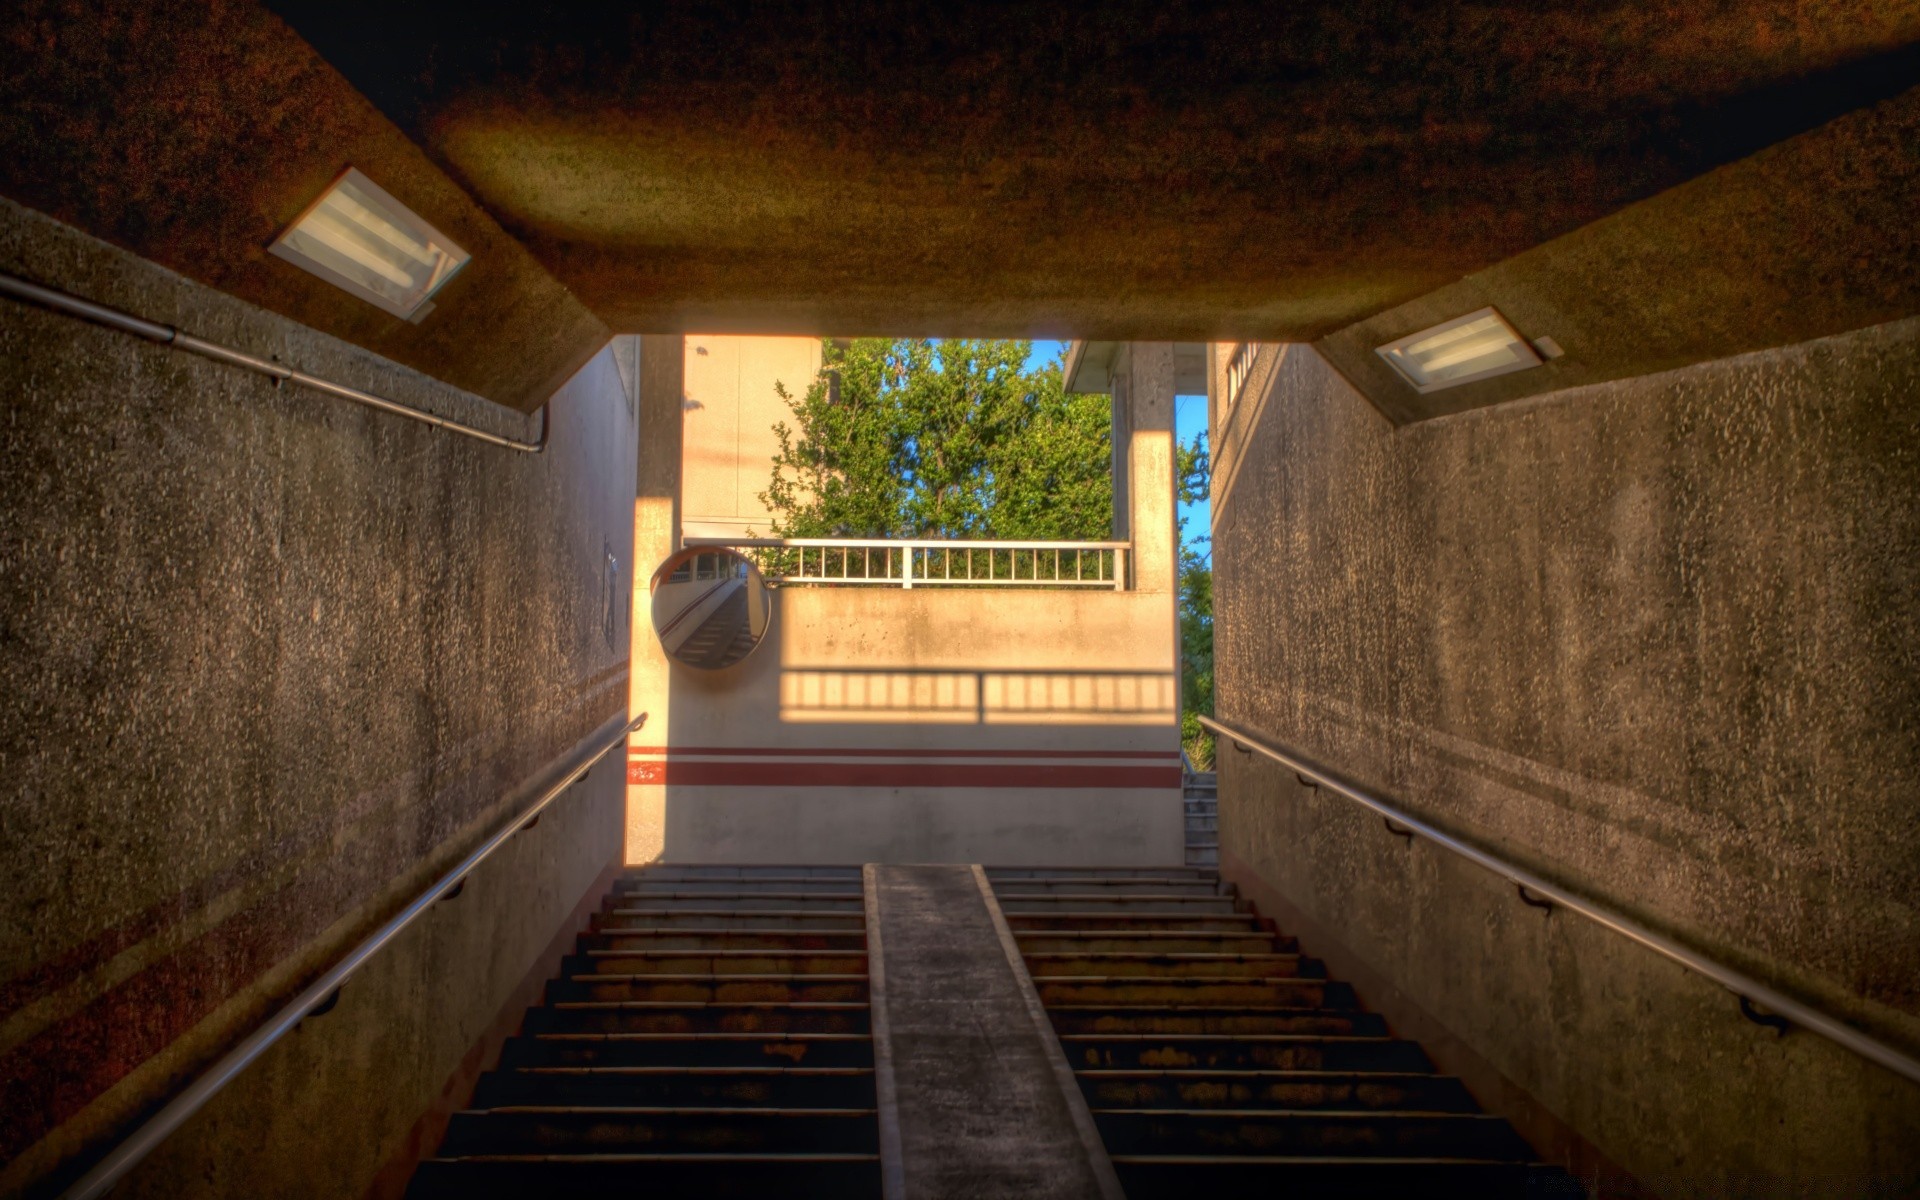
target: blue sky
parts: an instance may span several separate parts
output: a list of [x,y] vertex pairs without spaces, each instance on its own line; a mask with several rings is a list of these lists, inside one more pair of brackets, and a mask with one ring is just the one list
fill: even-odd
[[[1207,423],[1206,399],[1202,396],[1176,396],[1176,432],[1181,442],[1190,442],[1196,434],[1205,431]],[[1210,525],[1210,505],[1204,502],[1199,504],[1183,504],[1179,506],[1179,515],[1184,521],[1184,540],[1191,546],[1196,540],[1207,538]],[[1054,361],[1064,350],[1066,343],[1059,341],[1035,341],[1026,368],[1031,370]],[[1201,553],[1206,555],[1207,547],[1200,547]]]

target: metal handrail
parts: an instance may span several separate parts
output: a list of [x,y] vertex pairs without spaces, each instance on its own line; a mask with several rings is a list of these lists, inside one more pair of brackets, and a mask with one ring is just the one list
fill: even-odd
[[502,447],[528,453],[543,453],[548,440],[550,417],[547,406],[542,405],[540,434],[536,440],[528,441],[501,435],[361,390],[333,382],[227,346],[201,339],[171,327],[0,271],[0,294],[167,346],[265,375],[279,383],[289,383]]
[[[1126,560],[1132,543],[1124,541],[1098,541],[932,538],[801,538],[694,536],[681,539],[686,549],[735,548],[763,551],[760,566],[772,580],[784,585],[878,585],[903,587],[1033,587],[1124,590],[1126,583]],[[977,556],[985,554],[985,574],[976,572]],[[873,555],[880,555],[880,573],[874,573]],[[1006,570],[996,567],[1000,557],[1005,556]],[[1092,554],[1092,574],[1087,573],[1088,555]],[[839,570],[833,570],[836,552]],[[807,570],[817,563],[818,573]]]
[[364,964],[439,901],[457,896],[469,874],[516,834],[529,827],[546,808],[648,719],[643,712],[596,748],[453,867],[416,896],[414,900],[356,946],[327,971],[198,1076],[192,1083],[133,1131],[61,1195],[61,1200],[93,1200],[106,1194],[142,1160],[266,1050],[308,1016],[330,1011],[341,987]]
[[[1392,834],[1422,837],[1505,879],[1516,887],[1522,900],[1534,906],[1562,906],[1728,989],[1738,998],[1743,1015],[1763,1023],[1779,1019],[1820,1035],[1913,1082],[1920,1083],[1920,1060],[1745,974],[1710,959],[1604,905],[1568,891],[1480,847],[1435,828],[1302,757],[1207,716],[1198,717],[1201,724],[1246,749],[1250,748],[1294,771],[1301,781],[1336,793],[1382,816]],[[1753,1011],[1756,1004],[1772,1013],[1772,1019]]]

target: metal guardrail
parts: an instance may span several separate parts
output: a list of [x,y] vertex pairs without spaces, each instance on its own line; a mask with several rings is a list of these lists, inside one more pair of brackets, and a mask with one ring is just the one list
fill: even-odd
[[1714,961],[1604,905],[1564,889],[1476,845],[1435,828],[1301,756],[1207,716],[1198,717],[1201,724],[1235,743],[1242,752],[1257,752],[1291,769],[1304,785],[1329,790],[1382,816],[1389,831],[1398,836],[1423,838],[1499,876],[1515,886],[1522,901],[1537,907],[1560,907],[1584,917],[1729,990],[1738,998],[1741,1013],[1750,1020],[1784,1030],[1782,1023],[1811,1031],[1910,1081],[1920,1084],[1920,1060],[1741,972]]
[[708,546],[750,550],[768,580],[785,585],[880,585],[907,588],[960,586],[1124,589],[1129,542],[926,539],[814,539],[687,537],[682,540],[686,547]]
[[509,449],[533,454],[545,451],[551,419],[546,405],[542,405],[539,437],[530,441],[495,433],[303,372],[231,347],[201,339],[172,327],[5,273],[0,273],[0,293],[73,317],[263,375],[282,383],[292,384]]
[[203,1072],[194,1081],[123,1139],[84,1175],[61,1194],[61,1200],[93,1200],[106,1194],[151,1152],[274,1043],[298,1026],[303,1019],[330,1011],[342,986],[371,958],[440,901],[454,898],[464,887],[467,876],[517,833],[530,828],[544,810],[646,721],[645,712],[596,747],[425,890]]

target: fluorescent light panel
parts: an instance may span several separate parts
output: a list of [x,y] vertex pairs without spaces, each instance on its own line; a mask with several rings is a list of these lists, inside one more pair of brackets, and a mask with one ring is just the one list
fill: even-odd
[[1535,351],[1494,308],[1488,307],[1378,347],[1375,352],[1422,394],[1540,365],[1543,361]]
[[430,297],[469,261],[469,255],[356,169],[349,168],[270,246],[270,252],[403,319],[419,320],[431,309]]

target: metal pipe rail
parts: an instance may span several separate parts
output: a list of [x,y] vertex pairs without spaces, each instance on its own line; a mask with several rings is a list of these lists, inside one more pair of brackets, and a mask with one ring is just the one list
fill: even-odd
[[505,436],[303,372],[231,347],[195,337],[175,328],[5,273],[0,273],[0,293],[69,316],[267,376],[279,383],[292,384],[512,450],[538,454],[546,448],[550,423],[548,408],[542,405],[539,436],[531,441]]
[[[1291,769],[1306,786],[1325,788],[1381,816],[1392,834],[1425,839],[1513,883],[1521,900],[1536,907],[1564,907],[1726,988],[1737,997],[1743,1015],[1762,1024],[1786,1023],[1813,1032],[1910,1081],[1920,1084],[1920,1060],[1741,972],[1714,961],[1604,905],[1571,892],[1469,842],[1446,833],[1376,797],[1305,758],[1206,716],[1199,716],[1200,724],[1235,743],[1242,752],[1255,751]],[[1755,1004],[1768,1011],[1757,1014]]]
[[[1125,588],[1125,561],[1131,542],[1043,540],[685,537],[682,545],[763,550],[761,567],[771,579],[790,584],[877,584],[910,588],[932,586],[1007,586],[1121,589]],[[985,555],[985,572],[979,572],[977,555]],[[875,552],[879,552],[880,573],[873,572]],[[999,555],[1006,555],[1006,571],[997,566]],[[955,572],[955,554],[960,558],[960,570]]]
[[432,884],[230,1050],[119,1143],[61,1195],[61,1200],[93,1200],[106,1194],[140,1162],[267,1049],[306,1018],[330,1011],[341,988],[363,965],[438,902],[458,896],[468,875],[515,835],[531,827],[546,808],[648,719],[644,712],[600,744]]

